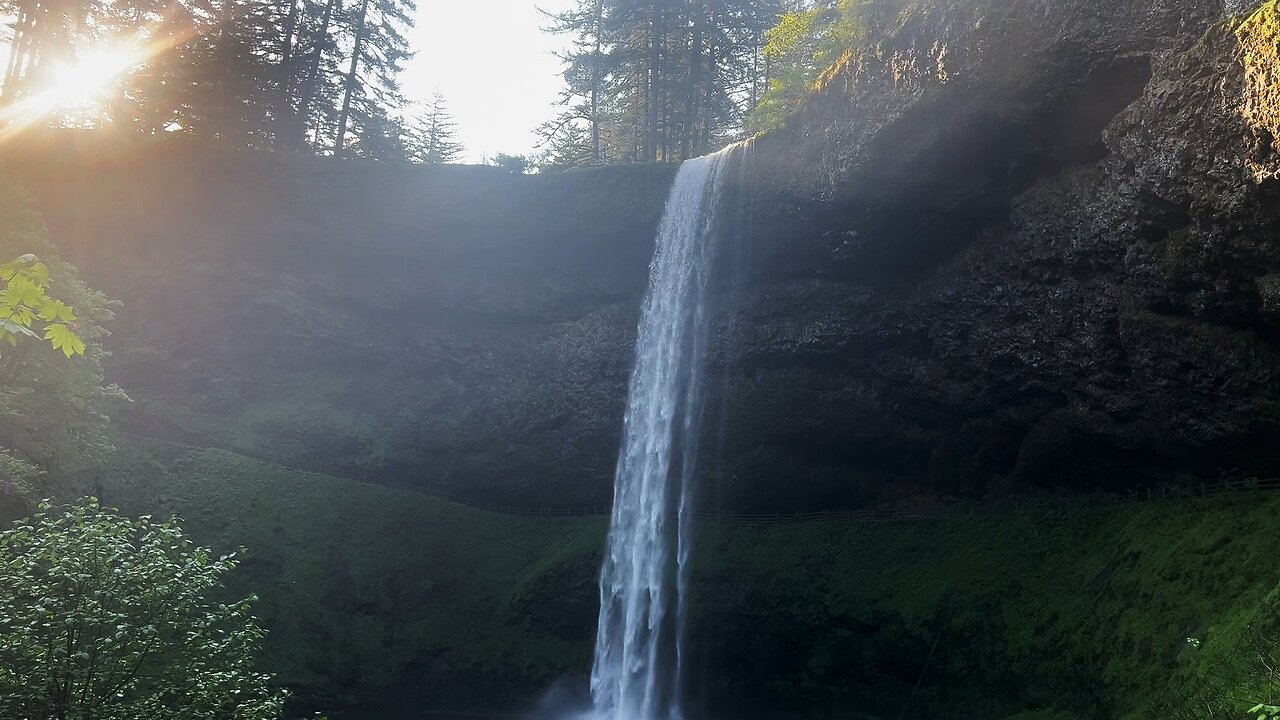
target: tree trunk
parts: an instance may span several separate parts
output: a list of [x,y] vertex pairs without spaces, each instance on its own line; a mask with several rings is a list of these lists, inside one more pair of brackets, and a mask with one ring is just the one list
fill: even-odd
[[704,104],[703,119],[700,131],[698,145],[698,154],[706,151],[711,141],[711,134],[712,120],[710,106],[710,99],[716,88],[717,78],[717,68],[716,64],[717,52],[716,42],[719,17],[717,0],[709,0],[710,9],[708,26],[709,30],[707,42],[707,54],[706,69],[703,78],[703,89],[702,96]]
[[703,92],[702,64],[703,54],[702,50],[704,26],[704,3],[700,1],[694,4],[695,15],[690,45],[690,86],[686,104],[685,121],[681,139],[681,158],[687,158],[694,154],[699,154],[698,130],[701,105],[701,96]]
[[[317,89],[319,78],[319,68],[334,12],[338,8],[339,0],[327,0],[320,27],[317,32],[315,38],[308,70],[298,108],[298,121],[300,125],[296,134],[299,139],[305,140],[306,127],[310,120],[311,108]],[[317,126],[317,136],[320,130]]]
[[22,8],[14,24],[14,34],[10,44],[10,55],[2,87],[0,87],[0,99],[7,99],[13,92],[19,58],[23,41],[28,17],[26,11]]
[[649,63],[647,81],[644,156],[645,162],[653,162],[657,157],[658,139],[657,135],[658,121],[658,96],[660,53],[659,45],[660,25],[658,2],[655,0],[652,6],[649,40]]
[[6,100],[14,99],[20,95],[22,82],[24,75],[24,67],[28,64],[36,20],[35,11],[39,5],[37,4],[30,8],[23,8],[20,12],[20,17],[15,26],[15,34],[10,46],[10,59],[3,86],[3,92],[0,97]]
[[599,164],[601,160],[601,138],[599,116],[599,102],[603,45],[603,0],[596,0],[594,8],[594,24],[593,29],[595,44],[592,62],[591,92],[590,96],[591,112],[592,158],[593,164]]
[[293,71],[292,73],[293,49],[298,21],[299,0],[291,0],[289,12],[287,16],[281,46],[281,67],[284,73],[282,85],[287,98],[292,90]]
[[291,134],[298,124],[297,115],[298,109],[294,102],[293,94],[295,77],[293,52],[298,22],[299,0],[290,0],[289,12],[286,18],[280,49],[280,61],[279,65],[280,75],[277,88],[279,105],[276,119],[278,131],[275,140],[277,144],[290,145],[293,141]]
[[337,133],[334,145],[334,155],[340,157],[345,149],[345,139],[352,97],[357,85],[357,71],[362,51],[366,27],[366,17],[369,0],[361,0],[351,61],[345,84],[343,101],[338,121]]

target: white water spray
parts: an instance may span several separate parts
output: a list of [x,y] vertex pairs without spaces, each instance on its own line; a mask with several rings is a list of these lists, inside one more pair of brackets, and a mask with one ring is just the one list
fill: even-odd
[[677,173],[660,226],[637,338],[636,359],[626,408],[622,446],[616,472],[612,519],[600,584],[601,605],[591,684],[595,720],[680,720],[686,566],[690,549],[691,485],[701,413],[702,371],[709,321],[707,295],[717,248],[720,202],[738,145],[715,154],[686,161]]

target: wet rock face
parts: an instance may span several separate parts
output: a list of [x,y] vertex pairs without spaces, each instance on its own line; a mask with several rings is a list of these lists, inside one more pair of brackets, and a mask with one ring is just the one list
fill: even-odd
[[[1129,3],[1105,10],[1116,19],[1088,43],[1084,27],[1099,28],[1101,9],[1060,8],[1008,38],[1011,46],[1042,45],[1024,67],[992,48],[953,61],[945,84],[933,73],[899,85],[847,72],[848,87],[829,88],[778,141],[763,140],[757,150],[772,196],[825,198],[812,206],[796,199],[785,244],[771,228],[757,236],[769,268],[742,304],[754,337],[741,348],[741,367],[730,381],[737,417],[786,415],[786,423],[739,422],[745,448],[719,479],[723,494],[765,503],[771,483],[799,456],[827,459],[804,468],[810,504],[845,502],[880,493],[962,494],[1055,486],[1122,490],[1154,482],[1195,481],[1233,468],[1264,475],[1280,474],[1280,458],[1269,439],[1280,429],[1275,273],[1280,264],[1274,147],[1276,6],[1218,23],[1210,3]],[[803,146],[813,122],[825,129],[820,143],[836,151],[796,161],[780,148]],[[923,29],[893,53],[919,58],[931,35]],[[916,113],[947,115],[931,133],[914,134]],[[1011,3],[995,21],[1013,22],[1037,4]],[[974,136],[986,162],[958,162]],[[994,152],[990,122],[1007,129]],[[998,102],[988,92],[1022,88]],[[822,166],[817,179],[799,167]],[[891,147],[907,161],[890,162]]]
[[[705,464],[708,507],[772,511],[856,504],[894,496],[1002,493],[1042,486],[1117,489],[1213,477],[1225,470],[1280,475],[1280,410],[1280,220],[1275,2],[1224,21],[1221,0],[957,0],[919,4],[876,51],[849,58],[785,130],[758,140],[741,216],[750,272],[730,294],[713,354]],[[310,463],[369,480],[434,487],[503,505],[607,505],[647,263],[671,168],[618,168],[560,177],[514,178],[491,170],[423,170],[183,151],[137,162],[67,159],[5,150],[40,199],[59,242],[95,284],[124,301],[112,370],[138,401],[127,416],[134,429],[178,434]],[[142,184],[114,182],[124,172]]]
[[425,487],[499,505],[554,507],[607,506],[638,316],[656,225],[674,169],[659,166],[610,168],[546,177],[517,177],[492,168],[416,168],[227,152],[179,144],[138,147],[116,155],[98,144],[59,143],[5,152],[8,166],[21,173],[39,200],[59,245],[100,289],[125,303],[114,328],[109,374],[136,400],[119,414],[129,432],[231,448],[361,480]]

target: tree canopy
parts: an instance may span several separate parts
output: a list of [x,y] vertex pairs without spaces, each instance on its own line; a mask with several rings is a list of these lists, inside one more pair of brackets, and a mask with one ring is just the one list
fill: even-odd
[[148,517],[132,520],[102,508],[92,499],[62,510],[43,505],[36,514],[0,535],[0,716],[40,720],[75,718],[114,720],[201,718],[205,720],[267,720],[279,716],[285,694],[272,686],[270,677],[253,669],[264,633],[251,613],[253,597],[226,602],[218,600],[223,575],[236,567],[234,555],[217,556],[187,539],[176,521],[157,522]]
[[443,95],[436,90],[430,102],[420,109],[409,134],[409,158],[427,164],[441,164],[453,162],[463,153],[464,147],[457,139],[456,124],[448,110]]
[[581,0],[567,12],[549,15],[548,31],[571,37],[571,47],[565,54],[563,113],[541,128],[546,162],[566,165],[628,161],[670,161],[701,154],[722,144],[741,133],[747,114],[757,103],[767,78],[762,53],[765,31],[775,23],[781,9],[778,0]]
[[410,54],[404,34],[411,24],[412,0],[291,0],[282,3],[275,0],[85,0],[81,2],[49,2],[42,0],[0,0],[0,15],[13,18],[11,48],[0,97],[20,117],[24,102],[38,112],[49,102],[43,95],[69,72],[91,72],[95,60],[124,72],[118,88],[85,124],[109,123],[151,135],[177,133],[216,138],[244,147],[286,149],[401,158],[401,129],[396,119],[403,103],[397,77]]
[[568,11],[548,15],[547,31],[570,37],[570,49],[563,54],[565,86],[560,116],[540,127],[543,164],[565,166],[634,161],[676,161],[708,152],[744,135],[775,128],[797,108],[819,74],[851,48],[867,43],[880,22],[903,3],[899,0],[580,0]]
[[108,334],[102,325],[112,320],[115,304],[86,285],[72,266],[59,258],[48,239],[45,228],[22,188],[0,168],[0,257],[17,258],[0,267],[0,315],[8,315],[0,326],[0,450],[0,510],[6,505],[29,508],[33,495],[46,490],[46,482],[87,469],[106,458],[114,448],[108,413],[114,403],[128,399],[119,388],[104,381],[102,363],[106,355],[100,341]]

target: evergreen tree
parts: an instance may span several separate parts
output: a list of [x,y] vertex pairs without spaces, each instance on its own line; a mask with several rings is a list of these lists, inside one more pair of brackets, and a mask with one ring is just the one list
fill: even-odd
[[13,103],[48,88],[58,67],[75,64],[77,52],[131,38],[148,50],[119,82],[119,93],[105,105],[104,115],[117,124],[148,134],[179,132],[222,139],[236,146],[299,149],[309,145],[318,152],[349,152],[375,157],[403,156],[400,126],[393,120],[401,106],[397,76],[410,55],[404,35],[414,8],[410,0],[211,0],[0,0],[0,15],[12,18],[9,60],[0,74],[0,101]]
[[[672,161],[700,154],[743,134],[746,116],[761,94],[765,31],[774,25],[782,8],[777,0],[581,0],[567,12],[551,15],[547,31],[571,36],[573,44],[563,56],[565,85],[560,117],[540,128],[547,163],[565,163],[635,161]],[[589,149],[584,158],[583,142]]]
[[765,90],[756,103],[748,122],[750,131],[767,130],[778,126],[799,107],[820,75],[853,49],[869,45],[907,0],[790,0],[776,25],[765,33],[766,44],[763,53],[767,63]]
[[410,159],[426,164],[443,164],[452,162],[458,158],[464,150],[463,146],[456,138],[456,124],[448,111],[442,94],[437,90],[412,131],[409,152]]
[[[352,49],[346,72],[341,79],[342,101],[338,110],[332,147],[334,155],[342,155],[347,149],[346,139],[349,133],[360,135],[365,148],[385,137],[394,126],[387,121],[390,110],[398,110],[403,104],[397,77],[404,63],[412,56],[403,32],[412,24],[410,15],[415,8],[411,0],[358,0],[358,4],[341,25]],[[338,47],[346,46],[346,42],[339,41]]]

